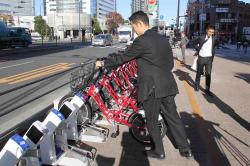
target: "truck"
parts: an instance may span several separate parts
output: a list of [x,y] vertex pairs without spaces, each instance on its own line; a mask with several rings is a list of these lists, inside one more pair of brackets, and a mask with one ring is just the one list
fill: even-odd
[[32,41],[30,32],[28,28],[18,27],[7,27],[4,23],[0,21],[0,48],[4,48],[20,46],[27,47],[31,44],[32,44]]
[[132,37],[132,27],[129,25],[123,25],[119,27],[118,28],[118,41],[121,42],[129,42]]

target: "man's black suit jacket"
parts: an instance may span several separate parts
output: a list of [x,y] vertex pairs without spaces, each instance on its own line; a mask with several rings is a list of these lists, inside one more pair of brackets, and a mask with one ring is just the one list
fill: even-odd
[[[197,54],[199,54],[199,52],[201,49],[201,48],[205,41],[206,37],[206,35],[199,37],[196,41],[195,39],[195,43],[197,46]],[[213,60],[215,53],[216,46],[218,46],[218,42],[216,38],[213,36],[212,37],[212,60]]]
[[117,56],[113,56],[106,59],[104,63],[105,67],[109,68],[109,67],[113,68],[131,60],[136,59],[137,64],[138,68],[138,100],[141,101],[147,100],[150,93],[154,92],[155,98],[160,98],[168,96],[178,94],[178,89],[174,77],[172,73],[172,69],[174,65],[172,50],[169,43],[166,38],[162,36],[150,29],[142,35],[136,38],[131,46],[127,49],[126,49],[124,53]]

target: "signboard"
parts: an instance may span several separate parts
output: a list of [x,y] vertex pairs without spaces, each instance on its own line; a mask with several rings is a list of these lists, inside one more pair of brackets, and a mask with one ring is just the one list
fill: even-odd
[[148,13],[154,20],[157,16],[157,14],[158,8],[157,1],[155,0],[148,0]]
[[220,19],[220,22],[229,23],[230,22],[231,23],[236,22],[236,19]]
[[156,5],[156,0],[148,0],[148,4],[151,5]]
[[216,8],[216,12],[219,13],[228,13],[229,12],[229,8]]
[[230,4],[231,2],[231,0],[217,0],[217,3],[220,4]]
[[190,3],[198,2],[198,0],[189,0],[189,4]]
[[164,16],[162,15],[160,15],[160,19],[163,20],[164,18]]

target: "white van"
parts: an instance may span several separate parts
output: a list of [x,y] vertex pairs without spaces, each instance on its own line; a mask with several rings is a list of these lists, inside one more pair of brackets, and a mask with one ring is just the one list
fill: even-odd
[[32,42],[35,42],[43,40],[42,39],[41,35],[37,32],[32,32],[31,34]]

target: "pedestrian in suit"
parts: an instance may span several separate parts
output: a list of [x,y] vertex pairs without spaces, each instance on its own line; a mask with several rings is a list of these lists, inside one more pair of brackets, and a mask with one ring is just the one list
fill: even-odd
[[181,64],[185,64],[185,58],[186,60],[185,56],[186,46],[187,45],[189,41],[184,32],[182,32],[181,35],[181,40],[180,44],[182,55],[182,60]]
[[147,14],[141,11],[133,13],[129,19],[132,25],[133,30],[138,36],[134,41],[132,45],[126,49],[124,53],[116,56],[110,56],[105,61],[96,61],[96,67],[104,66],[106,68],[115,67],[134,59],[136,59],[138,70],[138,101],[142,102],[145,112],[148,129],[153,145],[151,150],[146,151],[146,155],[153,158],[162,159],[166,158],[162,140],[160,135],[160,131],[157,125],[160,112],[160,107],[162,104],[165,108],[162,112],[165,120],[166,120],[178,146],[181,155],[185,157],[192,157],[190,148],[184,128],[176,109],[175,96],[178,92],[177,84],[171,71],[174,65],[172,50],[167,39],[153,30],[149,28],[149,20]]
[[247,53],[248,41],[246,39],[243,43],[243,50],[245,54]]
[[206,30],[206,35],[204,36],[199,37],[197,41],[196,41],[198,44],[197,54],[194,55],[198,55],[197,66],[197,71],[195,81],[195,90],[197,91],[199,90],[200,80],[201,76],[203,72],[203,69],[205,66],[206,87],[206,92],[205,90],[206,95],[210,96],[212,97],[213,95],[210,90],[211,79],[211,75],[212,65],[215,53],[215,48],[217,44],[217,42],[214,36],[214,30],[215,32],[214,26],[209,25]]

